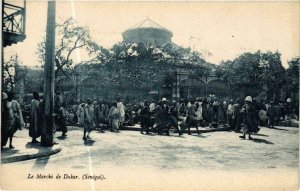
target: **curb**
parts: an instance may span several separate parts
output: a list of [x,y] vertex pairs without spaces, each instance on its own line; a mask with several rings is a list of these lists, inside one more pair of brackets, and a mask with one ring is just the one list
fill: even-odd
[[[220,131],[227,131],[231,129],[228,127],[223,127],[221,128],[216,128],[201,130],[198,131],[201,133],[217,132]],[[123,126],[125,127],[120,128],[120,130],[138,131],[142,130],[140,129],[142,128],[135,128],[127,126]],[[191,133],[197,133],[197,131],[195,130],[191,130]],[[189,131],[185,130],[184,129],[183,133],[187,133]]]
[[11,163],[16,162],[28,160],[39,158],[50,156],[58,153],[62,150],[59,146],[59,148],[52,149],[52,150],[47,152],[41,153],[32,154],[28,154],[16,156],[6,157],[1,159],[1,163],[3,164],[7,163]]

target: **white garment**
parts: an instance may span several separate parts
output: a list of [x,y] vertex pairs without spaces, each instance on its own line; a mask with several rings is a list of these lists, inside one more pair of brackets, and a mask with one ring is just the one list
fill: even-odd
[[118,111],[119,109],[119,115],[120,113],[119,118],[119,122],[124,122],[125,118],[125,107],[122,102],[118,102],[117,105]]
[[76,113],[78,117],[78,122],[80,126],[83,126],[84,120],[84,107],[81,106],[81,103],[78,108],[77,113]]
[[152,112],[155,110],[156,106],[156,104],[155,103],[151,103],[149,106],[149,111]]
[[197,117],[195,118],[198,120],[202,120],[203,119],[202,114],[202,102],[198,102],[199,106],[195,114],[196,114]]
[[232,115],[234,111],[234,105],[233,104],[229,104],[228,107],[227,113],[230,115]]
[[189,108],[192,104],[189,102],[188,101],[187,107]]

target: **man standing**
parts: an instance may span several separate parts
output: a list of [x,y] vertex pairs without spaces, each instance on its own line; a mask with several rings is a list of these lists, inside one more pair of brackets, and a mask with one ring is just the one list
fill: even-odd
[[276,112],[276,108],[274,106],[274,102],[272,101],[271,100],[270,105],[267,110],[268,124],[268,128],[274,128],[274,126],[275,118],[277,113]]
[[32,136],[32,143],[37,143],[39,142],[35,139],[41,136],[42,117],[41,113],[42,113],[40,106],[40,100],[38,92],[33,92],[33,98],[31,102],[30,120],[29,135],[31,138]]
[[170,109],[167,103],[167,100],[168,99],[164,98],[162,100],[162,107],[161,105],[162,111],[160,115],[160,119],[162,123],[159,127],[160,127],[159,130],[159,134],[163,134],[162,133],[165,129],[166,126],[167,128],[167,135],[169,135],[169,126],[168,128],[169,120],[169,111]]
[[9,136],[9,129],[11,128],[12,120],[13,122],[13,117],[12,112],[10,112],[8,107],[7,106],[8,101],[7,99],[8,97],[6,93],[2,93],[2,107],[1,112],[2,110],[1,117],[2,122],[1,133],[1,151],[3,148],[7,143]]
[[97,105],[95,109],[95,119],[96,127],[99,128],[101,133],[104,133],[104,126],[106,117],[105,114],[105,106],[103,102],[103,100],[99,100],[97,103]]
[[84,112],[85,104],[82,100],[78,107],[77,111],[78,121],[78,125],[81,127],[83,127],[84,119]]
[[233,118],[234,110],[234,103],[232,99],[229,101],[229,103],[227,111],[227,119],[231,130],[234,130],[235,129],[234,116]]
[[187,112],[187,121],[188,131],[188,135],[191,135],[190,129],[191,127],[195,127],[197,129],[197,133],[200,134],[198,127],[197,120],[197,116],[196,114],[197,108],[196,108],[194,100],[191,100],[191,105],[192,106],[188,107]]
[[111,107],[109,111],[108,118],[109,118],[110,130],[113,132],[117,131],[118,133],[119,131],[119,122],[120,116],[119,109],[117,107],[117,102],[113,102]]
[[[89,135],[93,128],[94,114],[94,108],[92,104],[92,101],[89,97],[87,100],[87,104],[84,109],[84,124],[83,122],[84,127],[84,131],[83,140],[90,139],[90,136]],[[87,137],[86,135],[87,132]]]
[[240,104],[241,100],[239,99],[237,99],[235,104],[234,105],[234,110],[233,115],[234,127],[235,129],[233,130],[237,133],[240,132],[241,128],[241,112],[240,114],[241,108],[241,102]]
[[243,133],[243,136],[240,136],[240,138],[244,139],[246,138],[246,134],[248,134],[249,138],[249,140],[252,140],[251,133],[256,131],[257,128],[256,117],[255,109],[252,101],[252,97],[251,96],[247,96],[245,100],[245,103],[243,107],[242,108],[241,112],[244,116],[244,125],[242,129]]
[[125,107],[123,103],[123,100],[122,99],[118,99],[117,107],[119,111],[119,122],[120,126],[122,126],[124,122],[125,118]]
[[141,134],[143,134],[143,130],[145,129],[146,130],[146,134],[149,134],[150,122],[150,113],[149,108],[148,104],[149,105],[147,101],[145,103],[144,101],[144,106],[143,106],[140,114],[141,116],[141,122],[140,120],[141,126]]
[[68,119],[66,119],[67,117],[66,102],[63,102],[62,107],[60,109],[60,122],[62,133],[62,137],[65,137],[67,132],[67,124],[66,120]]
[[293,110],[291,98],[288,98],[285,106],[285,110],[286,118],[285,116],[286,120],[286,126],[290,126],[291,124],[291,119],[293,115]]

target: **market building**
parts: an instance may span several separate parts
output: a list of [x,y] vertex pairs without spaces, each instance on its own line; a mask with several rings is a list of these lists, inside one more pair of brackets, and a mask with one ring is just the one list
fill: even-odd
[[[187,68],[179,62],[176,66],[176,77],[172,84],[163,84],[155,90],[151,89],[132,89],[124,90],[121,92],[117,89],[111,88],[103,90],[95,88],[98,82],[93,79],[93,76],[86,76],[80,72],[80,68],[76,73],[75,79],[68,79],[62,78],[57,81],[57,87],[62,90],[71,94],[76,94],[76,101],[90,97],[95,99],[101,97],[105,99],[113,99],[118,96],[120,96],[129,100],[145,98],[150,98],[154,94],[158,94],[155,96],[159,98],[166,97],[170,100],[175,100],[179,98],[204,97],[214,96],[220,98],[230,97],[232,96],[228,90],[225,82],[218,78],[214,74],[214,70],[215,66],[211,64],[201,65],[194,64],[194,66]],[[173,33],[169,30],[165,28],[148,18],[126,30],[122,34],[123,42],[130,43],[142,43],[148,46],[162,46],[168,44],[172,46],[179,46],[172,42]],[[194,79],[190,78],[190,74],[193,68],[203,69],[209,71],[206,77]]]

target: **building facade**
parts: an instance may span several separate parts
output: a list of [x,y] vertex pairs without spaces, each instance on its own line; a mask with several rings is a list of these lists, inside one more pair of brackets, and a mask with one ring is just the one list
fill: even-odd
[[[162,82],[161,86],[154,89],[131,88],[121,89],[112,88],[104,89],[95,88],[100,81],[96,81],[93,76],[88,76],[79,71],[76,72],[77,75],[72,79],[61,78],[57,82],[58,89],[66,91],[72,95],[76,95],[76,101],[83,100],[87,98],[102,98],[108,100],[114,99],[116,97],[121,97],[126,100],[148,99],[153,97],[160,98],[165,97],[170,100],[175,100],[179,98],[184,98],[207,97],[212,95],[220,98],[231,97],[231,96],[224,81],[216,77],[213,73],[213,64],[207,67],[195,64],[191,66],[187,67],[183,64],[176,64],[175,80],[168,84]],[[137,44],[142,43],[147,46],[161,47],[165,45],[178,46],[171,41],[173,36],[172,32],[156,23],[148,18],[147,19],[128,29],[122,33],[124,43],[135,43]],[[201,70],[202,68],[210,72],[206,76],[195,79],[190,76],[191,71],[196,68]]]

